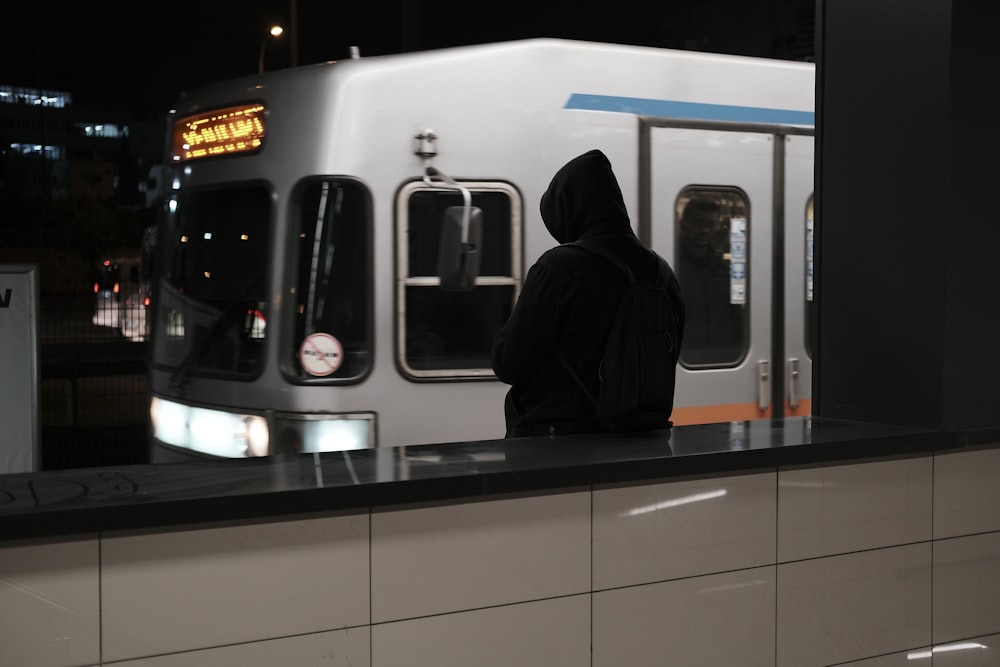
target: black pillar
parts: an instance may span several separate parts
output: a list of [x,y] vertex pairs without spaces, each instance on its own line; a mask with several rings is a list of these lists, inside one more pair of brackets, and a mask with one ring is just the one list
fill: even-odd
[[819,416],[942,429],[1000,427],[1000,221],[994,201],[1000,196],[1000,138],[991,89],[1000,59],[995,43],[998,11],[994,3],[975,0],[817,0],[817,232],[816,249],[817,333],[814,378],[814,413]]

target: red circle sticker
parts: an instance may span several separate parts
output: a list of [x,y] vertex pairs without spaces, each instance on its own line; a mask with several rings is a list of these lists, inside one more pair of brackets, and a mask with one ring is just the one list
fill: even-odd
[[300,347],[299,358],[304,370],[314,376],[325,376],[333,373],[341,366],[343,359],[343,347],[336,337],[324,333],[314,333],[305,338]]

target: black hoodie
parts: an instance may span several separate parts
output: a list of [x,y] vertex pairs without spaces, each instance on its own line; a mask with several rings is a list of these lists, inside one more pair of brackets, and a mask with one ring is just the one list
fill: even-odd
[[[560,245],[546,251],[528,271],[521,293],[509,320],[494,338],[492,368],[500,380],[511,385],[505,405],[508,437],[536,435],[603,431],[589,400],[557,358],[558,349],[593,393],[597,393],[597,371],[616,309],[628,283],[625,275],[608,260],[579,247]],[[632,229],[620,188],[608,159],[600,150],[591,150],[569,161],[554,176],[539,205],[545,228],[561,245],[585,238],[606,247],[628,264],[639,281],[653,282],[664,260],[641,244]],[[663,416],[663,427],[670,427],[669,412]]]

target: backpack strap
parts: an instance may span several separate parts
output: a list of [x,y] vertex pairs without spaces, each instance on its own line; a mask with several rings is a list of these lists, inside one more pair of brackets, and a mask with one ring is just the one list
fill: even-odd
[[[560,348],[555,351],[560,362],[593,406],[597,417],[606,430],[611,431],[615,429],[613,423],[598,400],[591,392],[579,376],[575,372]],[[578,247],[601,256],[616,265],[627,277],[630,285],[636,282],[636,278],[628,265],[612,252],[601,245],[588,243],[582,240],[565,244]]]
[[579,240],[565,244],[581,248],[602,256],[613,263],[628,276],[630,284],[636,280],[632,270],[616,255],[602,245],[594,243],[589,243],[584,240]]
[[591,403],[595,411],[595,414],[602,425],[606,430],[610,431],[614,430],[612,421],[603,408],[597,399],[590,391],[582,380],[575,372],[563,353],[562,350],[557,348],[556,354],[561,364],[576,383],[586,397]]
[[[637,280],[629,266],[619,257],[603,246],[599,244],[588,242],[584,240],[579,240],[566,244],[584,249],[604,257],[613,263],[628,276],[630,284]],[[658,274],[655,286],[660,287],[666,287],[668,283],[668,266],[666,262],[662,261],[658,261]]]

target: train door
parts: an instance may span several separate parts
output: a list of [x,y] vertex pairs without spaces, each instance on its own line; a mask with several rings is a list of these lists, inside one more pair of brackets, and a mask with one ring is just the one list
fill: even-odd
[[[786,240],[782,223],[785,203],[785,138],[771,126],[745,125],[642,119],[640,137],[640,237],[672,263],[685,295],[687,318],[678,374],[678,389],[673,417],[675,424],[739,421],[785,415],[785,401],[773,399],[785,395],[785,353],[784,248]],[[800,395],[808,386],[807,356],[801,346],[795,350],[799,362]],[[796,198],[807,184],[795,183]],[[791,318],[801,328],[801,313]],[[804,340],[797,330],[787,337]],[[801,166],[804,157],[797,155],[796,165]]]
[[784,416],[807,416],[811,414],[812,359],[811,339],[813,314],[812,301],[814,209],[814,138],[810,136],[785,136],[784,141],[784,183],[785,251],[784,282],[785,286],[784,327]]

